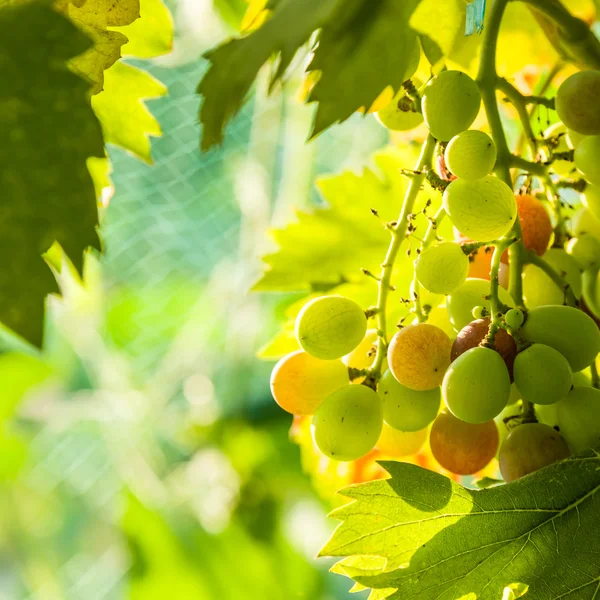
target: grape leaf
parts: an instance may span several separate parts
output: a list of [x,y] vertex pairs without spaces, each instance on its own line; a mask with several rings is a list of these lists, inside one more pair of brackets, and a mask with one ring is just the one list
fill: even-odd
[[334,511],[333,516],[343,521],[321,552],[322,556],[360,557],[364,555],[386,559],[384,570],[358,558],[341,566],[345,573],[364,586],[379,589],[397,589],[390,599],[441,600],[470,597],[480,600],[499,600],[506,586],[519,590],[528,585],[526,597],[535,600],[591,600],[600,593],[600,524],[598,517],[600,506],[600,454],[593,449],[583,454],[553,465],[512,483],[483,490],[467,489],[442,476],[413,465],[393,462],[382,463],[392,478],[347,488],[341,493],[354,501]]
[[116,144],[128,150],[146,162],[151,163],[151,150],[149,136],[159,136],[161,132],[160,125],[145,105],[143,99],[159,97],[166,93],[166,87],[146,72],[118,61],[104,73],[104,90],[92,98],[92,105],[96,114],[101,122],[106,142]]
[[0,140],[0,157],[3,198],[0,214],[0,252],[4,259],[0,272],[0,320],[31,343],[41,345],[45,295],[58,291],[56,281],[41,256],[56,239],[76,266],[81,271],[84,250],[89,246],[100,247],[96,229],[98,218],[94,186],[86,165],[89,156],[104,157],[104,147],[100,126],[88,102],[89,84],[66,68],[66,61],[90,48],[90,40],[66,18],[44,5],[33,3],[0,8],[0,55],[10,58],[0,63]]
[[384,89],[390,84],[395,91],[399,89],[410,61],[410,54],[416,40],[416,35],[409,27],[410,15],[421,0],[380,0],[376,2],[365,2],[361,0],[348,0],[341,11],[323,27],[313,59],[307,69],[321,71],[321,76],[309,96],[309,102],[317,101],[318,105],[312,135],[316,135],[334,123],[343,121],[362,106],[370,106]]
[[[346,282],[362,281],[364,277],[360,268],[371,269],[376,273],[389,243],[389,234],[381,223],[396,218],[408,179],[400,174],[399,170],[414,163],[413,149],[408,146],[400,150],[387,150],[375,156],[377,171],[367,168],[360,175],[350,171],[334,176],[324,177],[317,181],[318,188],[327,202],[327,207],[316,208],[311,212],[297,212],[297,220],[284,228],[271,231],[279,250],[264,257],[267,271],[253,289],[261,291],[309,291],[327,284],[331,286]],[[377,210],[381,220],[371,215],[371,209]]]
[[207,150],[213,145],[222,142],[224,125],[238,111],[260,68],[273,55],[279,55],[278,66],[271,79],[271,86],[282,76],[298,49],[307,42],[312,32],[321,27],[331,16],[336,8],[343,3],[339,0],[279,0],[275,3],[271,0],[272,16],[258,29],[244,37],[231,40],[204,55],[212,63],[198,87],[198,93],[205,97],[200,113],[200,120],[203,125],[202,149]]

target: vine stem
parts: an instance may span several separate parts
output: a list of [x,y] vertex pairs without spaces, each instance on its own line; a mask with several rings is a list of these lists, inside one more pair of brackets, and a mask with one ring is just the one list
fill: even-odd
[[430,134],[421,147],[421,152],[414,170],[415,174],[411,178],[403,200],[402,207],[396,224],[391,230],[392,238],[382,265],[379,279],[377,305],[378,341],[376,355],[367,380],[376,382],[380,376],[382,367],[387,351],[387,301],[391,285],[391,279],[395,261],[403,241],[406,237],[408,225],[408,217],[412,212],[414,204],[422,184],[425,179],[425,167],[431,164],[436,141]]

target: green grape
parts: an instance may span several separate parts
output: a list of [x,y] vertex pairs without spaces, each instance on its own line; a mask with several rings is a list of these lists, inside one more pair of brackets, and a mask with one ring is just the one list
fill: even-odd
[[468,130],[460,133],[451,139],[446,148],[444,157],[446,165],[451,172],[458,177],[469,180],[479,179],[489,174],[495,165],[496,157],[496,147],[493,141],[486,133],[476,130]]
[[514,383],[512,383],[509,398],[507,403],[507,407],[514,406],[520,399],[521,401],[521,396],[520,392],[517,387]]
[[[490,301],[484,298],[490,294],[490,283],[488,280],[473,278],[469,278],[447,298],[447,308],[451,323],[458,332],[460,330],[472,321],[472,312],[473,308],[480,305],[485,307],[488,312],[491,308]],[[500,287],[498,291],[500,301],[508,306],[514,306],[514,302],[509,294],[504,288]]]
[[588,135],[595,135],[600,134],[600,113],[598,109],[598,98],[600,94],[600,72],[593,70],[583,70],[570,76],[562,83],[557,92],[555,105],[560,120],[569,128],[581,134]]
[[576,149],[581,142],[586,136],[575,131],[571,129],[567,128],[567,142],[570,149]]
[[469,268],[469,260],[459,244],[452,242],[442,242],[425,249],[416,262],[416,275],[421,285],[427,290],[433,293],[448,295],[463,283],[467,276]]
[[523,324],[524,320],[524,314],[521,310],[513,308],[508,310],[505,315],[505,321],[508,326],[513,329],[518,329]]
[[395,429],[408,432],[418,431],[428,426],[436,418],[440,404],[440,387],[425,391],[415,391],[400,384],[389,370],[382,375],[377,390],[383,404],[383,417],[385,422]]
[[567,360],[558,351],[551,347],[543,344],[534,344],[517,354],[514,364],[514,380],[523,399],[531,403],[544,405],[555,403],[566,397],[572,385],[573,376],[571,368]]
[[[409,59],[407,68],[403,76],[402,81],[405,81],[412,78],[418,68],[421,56],[421,46],[418,38],[415,34],[414,40],[409,53]],[[417,84],[415,80],[415,86],[420,87],[422,83]]]
[[[540,268],[530,263],[524,270],[523,277],[523,292],[526,305],[530,309],[545,305],[562,305],[566,299],[566,292],[562,289]],[[561,248],[551,248],[544,254],[543,258],[558,274],[563,276],[577,298],[581,297],[582,289],[581,272],[579,264],[576,260]]]
[[313,357],[302,351],[296,351],[282,358],[275,366],[272,372],[270,382],[272,394],[277,404],[287,412],[297,415],[312,415],[324,399],[335,391],[349,384],[348,368],[339,360],[324,361]]
[[364,338],[367,326],[367,321],[364,311],[352,300],[339,296],[324,296],[311,301],[303,307],[296,320],[296,336],[301,347],[308,353],[317,358],[328,360],[337,359],[352,351]]
[[479,320],[477,319],[482,319],[486,311],[485,307],[478,305],[479,306],[475,306],[472,310],[472,315],[474,319]]
[[[547,140],[556,140],[556,144],[552,149],[553,154],[565,152],[569,150],[567,139],[567,129],[564,124],[559,122],[552,125],[544,132],[543,137]],[[555,173],[564,177],[569,177],[574,169],[574,165],[572,161],[556,159],[551,163],[549,168]],[[545,158],[550,160],[550,155],[546,153]]]
[[585,371],[581,371],[573,373],[573,385],[584,386],[591,386],[591,380]]
[[453,337],[455,335],[455,331],[450,321],[446,307],[445,302],[442,305],[433,307],[428,314],[427,323],[436,326],[445,332],[449,336]]
[[559,351],[568,361],[573,371],[580,371],[593,363],[600,351],[600,331],[594,320],[582,311],[572,307],[553,305],[537,307],[530,311],[520,333],[523,338],[530,341],[548,345]]
[[403,327],[399,332],[395,334],[390,343],[387,356],[390,370],[396,379],[403,385],[413,390],[422,391],[430,390],[439,386],[450,363],[450,355],[452,342],[446,333],[437,327],[427,323],[421,323]]
[[443,196],[443,205],[454,226],[465,236],[475,241],[485,242],[491,241],[504,235],[510,230],[517,216],[517,204],[512,190],[506,183],[494,176],[489,175],[471,182],[460,178],[453,181],[445,190]]
[[594,217],[590,211],[586,209],[581,209],[572,216],[569,222],[569,227],[570,233],[574,236],[579,236],[583,234],[590,234],[600,240],[600,220]]
[[548,405],[539,405],[535,406],[535,415],[539,422],[547,425],[558,431],[560,430],[558,423],[558,409],[560,405],[560,402]]
[[[419,112],[411,110],[412,101],[403,87],[398,92],[394,97],[391,102],[377,112],[376,117],[382,125],[391,130],[398,131],[406,131],[411,130],[419,126],[423,121],[423,115]],[[417,88],[421,87],[419,82],[415,79],[414,83]]]
[[499,453],[499,460],[500,470],[505,481],[508,482],[513,481],[570,456],[570,451],[562,435],[549,426],[541,423],[525,423],[514,428],[505,439]]
[[597,157],[600,156],[600,135],[596,135],[585,138],[576,149],[574,157],[576,166],[579,170],[590,183],[600,186],[600,162]]
[[440,141],[448,141],[459,133],[467,129],[474,121],[479,111],[481,98],[477,84],[465,73],[454,70],[447,70],[429,80],[422,93],[422,110],[427,126],[434,137]]
[[340,461],[348,461],[355,460],[363,456],[373,449],[380,435],[383,423],[382,404],[378,395],[372,389],[362,385],[349,385],[338,390],[326,398],[318,407],[313,417],[312,426],[313,435],[316,445],[325,456]]
[[589,212],[596,220],[600,219],[600,187],[590,184],[588,184],[585,189],[582,198],[582,203]]
[[468,423],[475,424],[483,423],[497,416],[506,406],[510,395],[511,387],[510,376],[506,365],[500,354],[494,350],[483,347],[477,347],[469,350],[459,356],[450,366],[445,375],[442,385],[442,395],[446,406],[454,416]]
[[400,431],[391,427],[384,421],[381,433],[376,445],[376,449],[388,456],[395,458],[399,458],[416,454],[423,446],[427,438],[428,428],[412,432]]
[[579,237],[573,238],[569,241],[566,247],[567,253],[575,259],[582,269],[595,268],[600,267],[600,241],[592,235],[586,235],[584,234]]
[[493,420],[480,424],[471,424],[461,421],[447,411],[442,411],[433,423],[430,434],[430,445],[433,456],[442,467],[453,473],[460,475],[471,475],[481,470],[495,457],[499,442],[498,428]]
[[597,447],[600,443],[600,390],[587,386],[574,386],[569,394],[558,406],[558,420],[561,433],[573,451],[578,452],[591,447]]

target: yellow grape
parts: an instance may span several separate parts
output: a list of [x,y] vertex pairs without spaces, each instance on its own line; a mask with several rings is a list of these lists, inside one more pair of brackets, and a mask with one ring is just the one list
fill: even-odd
[[411,432],[400,431],[393,428],[384,422],[380,436],[377,442],[376,447],[380,452],[390,457],[399,458],[416,454],[423,446],[427,438],[428,428]]
[[492,171],[496,161],[496,147],[493,141],[486,133],[476,130],[468,130],[460,133],[451,139],[446,148],[444,156],[447,167],[457,177],[470,180],[478,179],[487,175]]
[[419,391],[430,390],[439,386],[450,363],[450,355],[452,342],[446,333],[437,327],[426,323],[420,323],[402,328],[391,340],[388,351],[389,368],[396,379],[403,385],[410,389]]
[[272,395],[281,408],[292,414],[299,415],[312,415],[323,400],[333,392],[349,384],[349,380],[347,367],[340,360],[324,361],[313,357],[303,351],[299,350],[284,357],[276,364],[272,372],[270,382]]
[[416,262],[416,276],[423,287],[430,292],[438,294],[448,294],[461,285],[467,277],[469,269],[469,260],[459,244],[452,242],[442,242],[433,245],[423,251]]
[[374,360],[379,337],[376,329],[368,329],[364,338],[354,350],[342,358],[342,361],[349,367],[361,370],[370,367]]
[[598,108],[598,99],[600,95],[600,71],[592,70],[584,70],[573,74],[562,83],[557,92],[556,99],[556,110],[561,121],[570,129],[584,135],[595,135],[600,134],[600,112]]

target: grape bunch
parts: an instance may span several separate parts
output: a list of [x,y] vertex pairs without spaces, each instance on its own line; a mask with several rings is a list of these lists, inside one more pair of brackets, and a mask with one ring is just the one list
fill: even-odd
[[[387,259],[378,285],[389,286],[392,275],[412,278],[410,312],[390,331],[385,318],[387,291],[378,295],[378,305],[365,310],[351,298],[331,294],[310,300],[296,317],[295,332],[300,349],[282,358],[272,371],[271,388],[275,401],[293,415],[311,416],[313,442],[323,455],[337,461],[355,461],[375,449],[392,458],[418,453],[425,444],[439,465],[455,475],[473,475],[497,458],[504,481],[512,481],[577,452],[600,444],[600,393],[596,362],[600,349],[600,115],[596,99],[600,93],[600,71],[580,71],[563,81],[554,100],[560,121],[544,132],[545,148],[528,160],[511,160],[488,133],[471,128],[481,110],[480,86],[466,73],[448,69],[431,78],[425,85],[411,79],[375,113],[380,123],[397,132],[425,126],[437,149],[437,159],[430,153],[420,172],[430,183],[439,208],[417,250],[413,273],[396,274]],[[582,207],[575,215],[567,215],[557,189],[570,186]],[[392,223],[392,256],[413,230],[404,223]],[[455,233],[444,236],[435,231],[439,220],[448,216]],[[510,170],[526,175],[524,187],[514,192]],[[420,305],[421,290],[440,301],[426,308]]]

